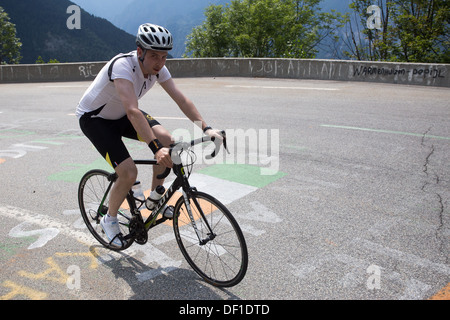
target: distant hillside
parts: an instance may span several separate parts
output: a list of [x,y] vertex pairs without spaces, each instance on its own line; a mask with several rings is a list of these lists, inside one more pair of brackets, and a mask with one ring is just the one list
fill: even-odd
[[201,24],[204,19],[204,10],[211,4],[226,4],[232,0],[144,0],[72,0],[78,4],[89,12],[107,19],[120,28],[132,34],[135,34],[140,24],[148,22],[164,26],[170,30],[174,37],[174,48],[170,53],[175,57],[181,57],[185,51],[186,36],[191,33],[193,27]]
[[[171,54],[175,57],[181,57],[185,52],[185,48],[186,36],[191,33],[193,27],[201,24],[205,20],[204,12],[207,6],[211,4],[226,4],[232,2],[230,0],[146,0],[72,0],[89,12],[96,15],[107,19],[120,28],[134,35],[140,24],[145,22],[149,22],[162,25],[168,28],[174,34],[174,48]],[[351,0],[322,0],[320,6],[324,11],[328,12],[333,9],[343,13],[348,11],[348,6]],[[319,50],[318,58],[331,58],[327,50],[326,42]]]
[[96,17],[83,10],[81,12],[81,29],[68,29],[66,23],[71,14],[66,13],[68,6],[75,4],[67,0],[0,0],[0,5],[8,13],[12,23],[16,24],[17,34],[23,44],[21,52],[22,58],[21,63],[34,63],[40,55],[46,63],[51,59],[56,59],[61,62],[107,61],[119,52],[128,52],[135,49],[135,36],[121,30],[105,19]]

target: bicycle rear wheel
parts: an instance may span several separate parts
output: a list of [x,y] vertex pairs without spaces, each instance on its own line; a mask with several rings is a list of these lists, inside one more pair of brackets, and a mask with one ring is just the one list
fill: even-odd
[[[101,218],[106,214],[108,210],[110,191],[113,183],[111,180],[111,174],[106,171],[98,169],[94,169],[86,173],[81,179],[78,190],[78,198],[81,214],[87,227],[96,240],[106,247],[113,250],[122,250],[127,248],[133,243],[133,239],[128,240],[124,247],[118,247],[110,244],[111,240],[108,239],[100,224]],[[129,207],[128,200],[123,203],[118,214],[120,229],[124,237],[130,233],[129,226],[131,218]]]
[[246,243],[239,225],[226,207],[213,197],[201,192],[196,192],[190,197],[189,206],[193,217],[190,216],[183,196],[178,200],[175,206],[174,213],[173,228],[178,245],[188,263],[201,277],[214,286],[223,287],[228,287],[236,285],[244,278],[248,264],[248,256]]

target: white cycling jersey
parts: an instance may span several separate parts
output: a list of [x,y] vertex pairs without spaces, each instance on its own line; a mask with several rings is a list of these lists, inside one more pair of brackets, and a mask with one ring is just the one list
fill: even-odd
[[110,120],[116,120],[121,118],[126,115],[125,109],[115,88],[113,80],[118,79],[125,79],[132,82],[138,100],[150,90],[156,82],[162,83],[170,79],[171,75],[168,69],[164,66],[156,77],[150,74],[148,78],[145,78],[139,66],[137,54],[137,51],[133,51],[127,54],[120,54],[115,57],[104,66],[84,94],[79,103],[76,110],[77,117],[80,118],[87,113],[91,113],[91,117],[99,117]]

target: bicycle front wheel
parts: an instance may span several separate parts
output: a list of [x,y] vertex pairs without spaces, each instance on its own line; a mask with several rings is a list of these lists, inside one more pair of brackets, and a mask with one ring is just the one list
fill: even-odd
[[201,192],[196,192],[190,197],[189,204],[185,203],[184,197],[180,198],[175,205],[173,225],[176,240],[185,258],[191,267],[207,282],[217,287],[228,287],[236,285],[244,278],[248,264],[248,255],[246,243],[242,232],[235,219],[226,207],[213,197]]

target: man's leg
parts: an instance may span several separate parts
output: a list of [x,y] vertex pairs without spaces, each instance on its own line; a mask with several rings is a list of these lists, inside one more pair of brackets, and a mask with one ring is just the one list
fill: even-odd
[[137,177],[137,169],[135,164],[131,157],[125,160],[118,165],[115,169],[118,177],[111,190],[109,202],[109,207],[108,214],[112,217],[116,217],[119,209],[126,197],[128,192],[132,187],[136,181]]
[[84,133],[109,164],[114,167],[118,177],[111,190],[108,206],[108,214],[103,217],[100,223],[108,238],[113,241],[112,243],[119,247],[123,245],[122,241],[115,236],[120,233],[120,229],[117,217],[118,211],[124,200],[128,192],[132,187],[136,180],[137,174],[137,169],[126,148],[122,140],[122,132],[133,126],[127,120],[126,116],[118,120],[107,120],[100,118],[92,118],[88,116],[83,116],[80,120],[80,126]]
[[137,174],[137,169],[131,157],[129,157],[118,165],[115,169],[118,176],[111,190],[109,202],[108,214],[102,218],[101,225],[107,236],[111,240],[113,244],[120,247],[126,244],[120,238],[116,237],[121,231],[120,230],[119,223],[117,217],[119,209],[125,199],[128,192],[132,187],[136,180]]

